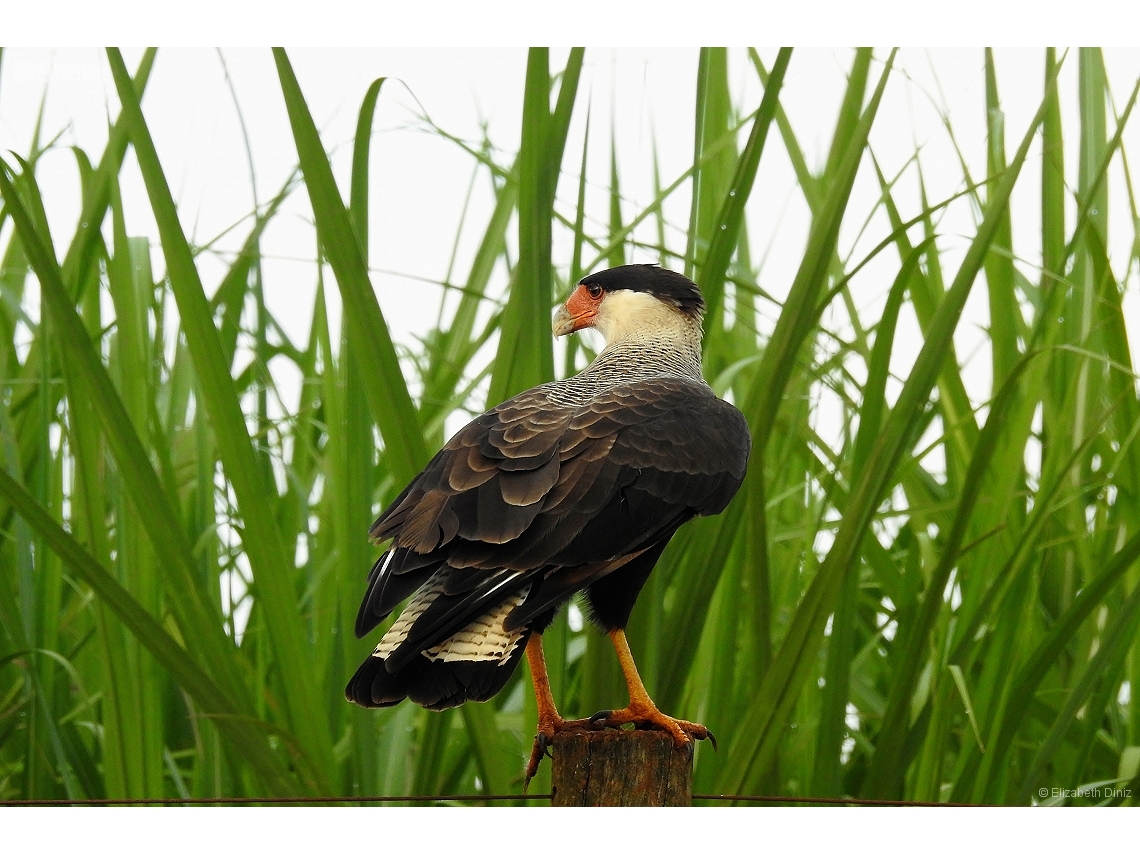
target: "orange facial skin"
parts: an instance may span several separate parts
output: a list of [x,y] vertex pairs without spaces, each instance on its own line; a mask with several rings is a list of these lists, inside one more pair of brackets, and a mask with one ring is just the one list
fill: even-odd
[[554,334],[560,336],[569,334],[594,325],[599,307],[605,296],[605,292],[597,285],[579,284],[563,306],[556,312],[553,323]]

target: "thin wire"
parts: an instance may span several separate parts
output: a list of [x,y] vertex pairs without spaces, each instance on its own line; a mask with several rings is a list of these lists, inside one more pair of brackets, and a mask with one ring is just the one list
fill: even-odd
[[991,805],[962,803],[871,799],[861,798],[803,797],[762,795],[707,795],[693,794],[692,800],[757,802],[764,803],[836,805],[910,807],[986,807]]
[[336,804],[400,802],[426,802],[465,801],[471,802],[551,800],[551,793],[530,795],[483,795],[477,794],[381,796],[329,796],[178,798],[34,799],[0,800],[0,807],[37,806],[124,806],[147,805],[163,806],[226,805],[297,805],[331,803]]
[[[552,797],[551,792],[531,795],[483,795],[477,794],[378,796],[221,797],[213,798],[34,799],[0,800],[0,807],[67,806],[132,806],[143,805],[166,806],[285,805],[419,802],[424,803],[452,802],[549,801]],[[795,796],[757,795],[693,794],[692,801],[730,801],[779,804],[796,804],[910,807],[971,807],[986,806],[962,803]]]

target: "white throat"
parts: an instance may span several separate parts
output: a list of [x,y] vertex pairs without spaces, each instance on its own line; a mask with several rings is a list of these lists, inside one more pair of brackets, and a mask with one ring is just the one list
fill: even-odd
[[702,329],[699,318],[690,317],[648,293],[624,290],[610,291],[600,305],[593,326],[605,337],[606,345],[594,364],[609,362],[609,358],[635,359],[653,364],[664,362],[672,370],[701,379],[701,343]]

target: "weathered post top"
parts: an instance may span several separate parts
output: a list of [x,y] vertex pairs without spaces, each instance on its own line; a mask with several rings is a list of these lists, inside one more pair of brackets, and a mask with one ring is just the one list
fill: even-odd
[[690,806],[692,799],[692,758],[688,750],[676,746],[671,735],[658,731],[620,731],[612,730],[588,731],[575,729],[562,732],[552,742],[552,806]]

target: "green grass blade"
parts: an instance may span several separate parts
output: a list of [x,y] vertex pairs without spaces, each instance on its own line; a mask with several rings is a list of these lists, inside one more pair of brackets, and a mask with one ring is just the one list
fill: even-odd
[[724,291],[724,281],[731,258],[741,237],[746,202],[750,196],[767,136],[779,102],[778,97],[792,52],[790,48],[782,48],[766,82],[763,98],[757,112],[745,147],[736,165],[736,170],[716,220],[707,254],[701,263],[697,280],[708,303],[706,318],[706,330],[711,318],[715,317]]
[[403,483],[409,482],[429,459],[419,420],[405,382],[388,328],[369,278],[367,267],[347,212],[335,183],[329,162],[291,65],[284,51],[275,48],[274,56],[283,93],[315,217],[321,245],[336,276],[344,303],[349,340],[360,367],[373,416],[385,441],[385,455],[397,480]]
[[[695,280],[698,257],[705,255],[711,235],[714,199],[722,197],[715,185],[719,177],[726,177],[736,157],[734,134],[728,133],[732,108],[728,89],[726,48],[704,47],[699,52],[695,108],[691,206],[685,260],[685,274]],[[717,154],[709,156],[714,146]]]
[[732,747],[732,760],[720,782],[726,791],[743,792],[765,772],[775,755],[782,726],[808,674],[814,654],[822,640],[822,630],[869,523],[884,494],[902,450],[913,441],[916,418],[935,381],[969,292],[998,226],[1000,215],[1012,192],[1017,176],[1045,112],[1043,104],[995,192],[991,205],[944,300],[938,308],[932,328],[860,478],[831,550],[808,590],[754,702],[747,722],[741,724],[741,735]]
[[[421,407],[425,424],[438,419],[454,396],[466,367],[491,330],[485,330],[483,336],[476,333],[475,326],[479,310],[487,299],[486,292],[495,264],[505,254],[507,232],[518,201],[518,170],[516,164],[496,193],[495,205],[479,245],[463,288],[462,296],[438,349],[433,351]],[[498,323],[492,318],[491,325]]]
[[368,260],[369,214],[368,208],[369,166],[372,126],[379,94],[386,78],[379,78],[371,83],[365,94],[358,116],[357,128],[354,140],[349,210],[350,216],[362,259],[367,267]]
[[[776,326],[754,374],[748,396],[740,407],[749,421],[753,442],[752,455],[745,484],[746,494],[757,516],[763,513],[763,503],[755,500],[765,495],[763,481],[765,449],[776,420],[776,412],[791,377],[801,345],[815,321],[827,274],[827,259],[833,256],[842,218],[862,152],[889,70],[889,62],[874,98],[861,119],[858,133],[831,188],[820,216],[813,224],[804,261],[796,276]],[[669,621],[664,636],[675,639],[679,658],[678,674],[686,674],[719,576],[711,571],[690,577],[683,593],[677,597],[677,612]],[[687,558],[698,566],[720,569],[737,533],[745,500],[741,495],[718,518],[694,522],[678,536],[681,551],[699,536],[698,553]],[[660,691],[665,700],[679,697],[680,685],[667,677]]]
[[[333,505],[335,549],[335,590],[321,585],[324,604],[316,613],[327,616],[318,629],[318,633],[327,633],[340,640],[340,647],[327,646],[321,671],[329,673],[330,695],[338,709],[332,721],[351,720],[356,742],[350,759],[356,784],[362,792],[376,792],[377,781],[375,755],[379,722],[374,712],[341,703],[339,690],[348,674],[344,673],[370,653],[370,641],[355,639],[353,629],[357,599],[361,594],[364,570],[375,560],[375,549],[364,536],[373,519],[373,503],[377,485],[372,418],[360,368],[346,329],[343,329],[338,371],[326,369],[324,373],[327,438],[325,461],[328,489],[325,500]],[[371,83],[361,104],[354,142],[349,214],[363,261],[367,267],[369,239],[369,157],[373,118],[384,78]],[[326,357],[331,362],[331,348]]]
[[1076,596],[1073,602],[1032,653],[1011,682],[1010,702],[1004,709],[996,739],[991,740],[993,763],[1001,762],[1033,698],[1034,691],[1051,669],[1063,649],[1070,643],[1080,626],[1140,557],[1140,534],[1135,534],[1116,551],[1111,560]]
[[[986,259],[985,267],[990,313],[990,335],[993,357],[992,388],[996,394],[1019,357],[1018,347],[1020,314],[1014,291],[1014,277],[1011,216],[1007,205],[1000,219],[991,250]],[[1005,169],[1004,116],[999,103],[992,49],[986,48],[985,55],[986,103],[989,144],[987,150],[987,176],[991,184]]]
[[187,656],[186,652],[138,602],[67,533],[7,472],[0,469],[0,492],[30,525],[39,532],[74,573],[93,589],[96,593],[215,722],[219,729],[228,736],[234,749],[243,755],[260,774],[269,791],[276,794],[293,794],[297,792],[296,784],[269,747],[264,735],[230,702],[225,692]]
[[260,257],[260,242],[265,229],[277,213],[295,186],[295,176],[290,176],[284,187],[255,218],[255,222],[233,263],[222,280],[210,301],[211,309],[220,312],[219,331],[224,355],[232,367],[236,351],[241,325],[241,315],[245,307],[245,301],[250,289],[250,274]]
[[[1134,641],[1140,621],[1140,586],[1136,586],[1119,611],[1112,625],[1106,629],[1103,643],[1093,659],[1083,671],[1080,680],[1068,696],[1048,735],[1037,752],[1013,803],[1025,803],[1029,801],[1035,784],[1045,767],[1055,756],[1068,730],[1077,718],[1081,709],[1089,700],[1107,673],[1118,673],[1130,646]],[[1100,709],[1101,715],[1087,715],[1087,729],[1094,735],[1103,715],[1103,704],[1090,704],[1090,712]],[[1110,688],[1115,688],[1111,682],[1104,681]]]
[[998,450],[1000,439],[1011,419],[1011,410],[1021,402],[1020,378],[1031,362],[1042,357],[1042,352],[1034,351],[1022,358],[1011,373],[994,401],[974,451],[951,527],[948,532],[937,563],[926,586],[919,611],[907,635],[902,659],[897,666],[862,793],[869,798],[894,799],[903,794],[904,746],[909,733],[911,703],[930,644],[930,639],[950,576],[959,562],[972,514],[987,485],[986,475]]
[[[1063,273],[1062,265],[1065,245],[1065,202],[1064,149],[1059,91],[1055,87],[1049,90],[1047,111],[1042,128],[1043,142],[1041,204],[1042,222],[1041,226],[1042,242],[1042,289],[1053,286],[1060,278]],[[1057,62],[1054,48],[1047,48],[1045,66],[1046,86],[1056,73]]]
[[[951,343],[951,349],[938,382],[938,404],[945,422],[953,428],[946,446],[948,484],[958,485],[977,439],[977,426],[959,368],[956,352]],[[910,288],[911,302],[924,335],[930,327],[937,306],[943,295],[940,257],[935,244],[931,243],[927,255],[926,271],[919,270]],[[904,224],[885,180],[879,171],[878,176],[883,192],[884,207],[890,219],[900,262],[905,262],[913,249]],[[933,214],[923,192],[923,213],[921,221],[928,241],[934,237]]]
[[606,263],[611,267],[624,266],[626,262],[624,243],[613,241],[614,235],[622,232],[623,228],[622,219],[620,186],[617,159],[617,139],[611,132],[609,228],[611,239],[611,251]]
[[[184,633],[197,639],[196,649],[204,656],[202,662],[214,662],[220,667],[232,662],[229,642],[211,619],[212,613],[194,579],[193,565],[189,560],[191,549],[152,467],[119,397],[63,287],[59,270],[38,237],[15,195],[4,165],[0,170],[0,189],[18,227],[30,261],[40,281],[44,302],[56,327],[66,362],[99,414],[110,448],[119,464],[120,476],[135,501],[135,507],[164,563],[171,570],[170,581],[175,587],[174,602]],[[234,670],[229,670],[227,690],[234,692],[240,684]]]
[[890,68],[889,62],[871,104],[863,113],[856,134],[831,180],[827,196],[812,226],[803,262],[797,272],[779,319],[766,347],[748,399],[742,408],[750,418],[754,459],[762,459],[775,421],[778,405],[795,363],[796,355],[819,312],[819,300],[838,238],[839,227],[852,188],[865,141],[875,114]]
[[[858,598],[859,574],[851,571],[846,576],[834,614],[821,707],[811,791],[817,795],[837,796],[841,794],[841,747],[846,731],[846,708],[849,696],[851,663],[855,650],[854,636]],[[926,248],[924,244],[916,247],[901,268],[893,284],[876,333],[862,404],[859,411],[860,424],[853,451],[852,473],[862,473],[870,457],[887,409],[885,392],[898,317],[904,295]]]
[[554,301],[551,262],[551,225],[556,188],[578,82],[583,52],[579,49],[572,50],[553,115],[549,107],[551,84],[548,49],[532,48],[528,57],[519,163],[518,221],[519,225],[519,258],[501,323],[499,343],[487,403],[493,405],[527,388],[554,379],[553,350],[550,329],[550,311]]
[[209,413],[223,466],[237,498],[244,528],[241,536],[259,594],[258,603],[266,610],[268,630],[281,662],[290,663],[280,674],[289,720],[296,737],[309,756],[310,768],[319,770],[320,778],[331,779],[332,745],[328,727],[312,688],[316,684],[311,655],[307,649],[289,569],[293,564],[286,552],[268,498],[277,494],[267,482],[247,431],[238,396],[194,261],[179,221],[177,211],[134,89],[117,50],[107,51],[131,140],[142,171],[162,241],[172,291],[178,304],[182,328],[193,359],[204,409]]

